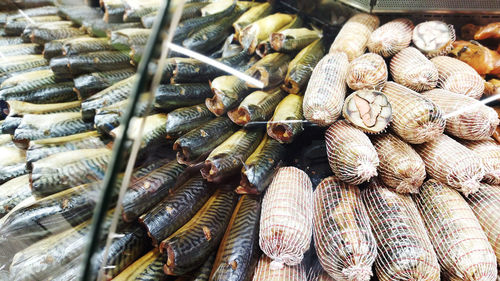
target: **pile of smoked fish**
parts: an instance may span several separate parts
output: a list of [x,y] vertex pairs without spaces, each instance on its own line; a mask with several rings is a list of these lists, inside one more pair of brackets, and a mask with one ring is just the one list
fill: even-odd
[[[337,34],[329,34],[302,15],[290,14],[267,2],[191,0],[184,4],[173,42],[260,81],[263,87],[207,63],[173,51],[164,61],[151,61],[150,74],[161,73],[161,85],[140,95],[126,138],[143,128],[138,160],[120,204],[116,204],[124,174],[120,174],[102,229],[117,228],[112,234],[101,233],[90,270],[92,280],[217,280],[294,281],[443,280],[497,281],[500,256],[500,152],[497,111],[486,103],[500,92],[500,24],[453,26],[437,20],[415,22],[404,17],[383,22],[374,14],[347,15]],[[25,281],[79,280],[92,223],[91,219],[102,190],[102,181],[111,157],[114,138],[124,135],[121,117],[125,113],[136,78],[136,71],[162,1],[158,0],[100,0],[100,7],[65,5],[48,0],[0,2],[0,154],[3,158],[0,167],[0,280]],[[320,162],[326,167],[326,173],[313,168]],[[305,146],[306,142],[319,144],[317,151]],[[307,165],[298,158],[317,157]],[[121,215],[116,226],[112,218],[115,211]],[[172,0],[172,11],[181,4]]]

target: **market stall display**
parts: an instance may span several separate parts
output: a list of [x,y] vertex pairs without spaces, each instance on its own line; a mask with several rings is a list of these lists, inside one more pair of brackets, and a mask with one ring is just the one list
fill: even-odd
[[[95,240],[99,249],[91,253],[90,278],[94,280],[233,280],[417,280],[496,280],[498,273],[498,230],[500,141],[497,97],[500,57],[498,23],[439,19],[358,12],[334,1],[316,1],[306,8],[283,1],[171,1],[168,15],[176,29],[170,34],[169,25],[159,28],[163,40],[173,37],[171,49],[166,57],[159,47],[149,60],[148,41],[156,33],[155,20],[163,10],[161,0],[104,0],[88,5],[67,5],[64,0],[12,0],[11,5],[0,4],[0,156],[0,280],[78,280],[84,268],[84,261],[106,174],[111,163],[118,163],[117,180],[100,234]],[[123,138],[129,160],[119,164],[114,157],[113,145]],[[159,78],[139,89],[137,103],[131,104],[142,76]],[[127,124],[122,121],[129,111],[135,116]],[[145,73],[136,73],[148,59]],[[132,179],[119,187],[130,172]]]

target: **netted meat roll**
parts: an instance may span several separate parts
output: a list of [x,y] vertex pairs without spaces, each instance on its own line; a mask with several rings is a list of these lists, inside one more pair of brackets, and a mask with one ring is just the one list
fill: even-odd
[[304,254],[309,248],[312,237],[312,225],[313,197],[312,184],[307,174],[301,170],[294,167],[284,167],[279,169],[269,187],[263,199],[260,223],[259,244],[263,252],[273,260],[270,266],[273,270],[283,268],[284,264],[292,266],[297,265],[302,261]]
[[336,53],[328,54],[320,60],[313,71],[304,95],[303,106],[304,117],[311,122],[323,126],[329,126],[340,116],[347,89],[346,84],[347,72],[349,67],[349,63],[346,54],[337,51]]
[[367,43],[371,34],[379,25],[379,19],[376,15],[372,15],[364,13],[360,13],[353,16],[345,23],[332,44],[330,48],[330,53],[340,51],[346,53],[350,61],[362,55],[365,51]]
[[431,60],[438,70],[439,75],[438,86],[443,89],[468,96],[477,99],[481,97],[485,88],[484,81],[474,69],[466,63],[454,58],[445,56],[439,56],[432,59]]
[[379,161],[376,151],[369,139],[362,131],[352,126],[345,120],[339,120],[332,125],[326,132],[325,136],[326,140],[326,146],[329,164],[334,174],[341,180],[351,184],[359,184],[364,182],[377,175],[377,168]]
[[474,214],[461,195],[454,190],[435,180],[430,180],[423,184],[421,192],[414,197],[417,206],[423,219],[431,241],[438,257],[444,279],[453,281],[466,280],[495,280],[497,276],[497,265],[495,255],[482,228]]
[[380,162],[378,169],[379,176],[383,183],[401,193],[417,193],[426,176],[425,165],[423,161],[413,148],[398,137],[389,133],[372,137],[372,142],[378,154]]
[[386,81],[388,77],[388,73],[387,66],[383,58],[379,55],[372,53],[367,53],[353,60],[350,64],[346,81],[349,87],[354,90],[369,89],[377,89],[381,88]]
[[440,270],[436,255],[428,236],[421,218],[415,205],[410,196],[397,193],[387,188],[377,180],[370,181],[370,185],[362,191],[362,198],[367,210],[371,223],[372,229],[376,239],[377,243],[378,254],[375,263],[375,271],[379,281],[407,280],[440,280]]
[[303,265],[289,266],[285,265],[280,269],[276,269],[272,267],[272,260],[264,254],[263,254],[259,260],[257,265],[255,271],[252,281],[307,281],[306,272]]
[[334,280],[343,281],[355,280],[362,281],[369,281],[372,275],[372,268],[377,252],[375,239],[371,230],[368,215],[360,197],[360,192],[357,186],[347,184],[342,182],[337,177],[330,177],[325,179],[319,184],[314,193],[314,238],[317,256],[322,266]]
[[445,126],[445,121],[442,116],[442,111],[437,105],[427,98],[422,95],[394,82],[387,82],[382,92],[387,96],[392,108],[392,120],[391,127],[395,133],[408,143],[416,144],[425,142],[434,139],[438,136],[443,133]]
[[483,177],[485,173],[483,167],[481,159],[478,155],[456,141],[447,135],[442,134],[434,140],[418,145],[414,145],[415,149],[425,163],[427,173],[433,178],[445,183],[462,192],[466,196],[479,190],[480,186],[479,182]]
[[468,148],[477,154],[482,160],[483,166],[485,173],[483,180],[488,183],[497,185],[500,184],[500,146],[494,139],[488,138],[490,139],[475,141],[471,141],[459,140],[460,143]]
[[390,64],[390,70],[394,81],[415,91],[419,92],[432,89],[436,87],[438,80],[438,71],[434,64],[419,51],[415,48],[409,47],[402,50],[393,57]]
[[500,187],[491,185],[483,184],[481,189],[477,192],[465,198],[474,213],[486,235],[495,253],[497,261],[500,265]]
[[398,18],[383,25],[376,29],[370,36],[367,46],[370,52],[378,54],[386,58],[394,55],[411,44],[412,34],[414,26],[411,20],[403,18]]
[[494,132],[499,123],[498,114],[490,107],[472,98],[445,90],[441,89],[436,89],[421,93],[438,105],[443,112],[446,119],[446,132],[461,139],[474,140],[488,139]]

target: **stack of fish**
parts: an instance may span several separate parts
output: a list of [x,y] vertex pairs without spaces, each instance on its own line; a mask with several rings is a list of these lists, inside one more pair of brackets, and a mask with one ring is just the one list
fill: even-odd
[[[493,110],[479,101],[485,83],[475,67],[447,55],[455,39],[453,27],[437,20],[414,25],[409,19],[396,19],[379,27],[380,21],[376,15],[358,14],[349,19],[330,46],[320,31],[299,16],[276,11],[270,3],[222,1],[190,1],[184,5],[179,24],[173,35],[174,42],[258,80],[263,86],[229,74],[208,63],[174,52],[164,63],[153,62],[150,69],[162,73],[160,86],[141,94],[126,137],[133,138],[142,126],[141,157],[161,153],[135,169],[118,211],[122,214],[109,249],[105,250],[106,235],[99,236],[100,247],[91,270],[95,279],[102,264],[104,277],[109,280],[167,280],[167,275],[179,276],[179,280],[307,280],[308,253],[315,250],[319,260],[317,280],[370,280],[373,266],[379,280],[439,279],[440,274],[458,280],[492,280],[497,276],[495,256],[498,213],[491,203],[498,183],[498,145],[491,138],[500,121]],[[140,61],[161,1],[101,0],[101,8],[52,6],[24,10],[25,19],[19,12],[5,12],[5,22],[0,22],[0,105],[4,120],[0,122],[0,151],[7,153],[0,169],[0,264],[9,270],[9,280],[76,280],[80,272],[92,214],[102,188],[100,182],[110,161],[112,140],[124,132],[119,120],[126,109],[135,80],[135,66]],[[287,166],[289,144],[302,137],[305,123],[325,127],[325,156],[334,175],[323,180],[313,193],[312,183],[305,171]],[[111,223],[111,212],[103,225],[107,229]],[[481,244],[466,242],[469,234]],[[151,110],[148,105],[149,97],[155,97]],[[468,253],[478,250],[483,256]]]

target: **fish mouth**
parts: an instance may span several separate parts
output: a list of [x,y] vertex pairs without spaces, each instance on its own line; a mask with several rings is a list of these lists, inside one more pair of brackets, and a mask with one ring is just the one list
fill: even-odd
[[201,168],[200,171],[203,178],[210,182],[213,182],[218,180],[219,178],[220,180],[220,175],[218,175],[219,170],[215,162],[208,160],[206,160],[204,164]]
[[152,241],[152,246],[154,247],[158,247],[159,245],[158,241],[155,236],[151,233],[147,225],[147,224],[144,223],[144,220],[142,216],[141,215],[138,219],[138,221],[146,230],[148,236]]
[[283,48],[283,43],[285,39],[285,35],[280,33],[274,33],[271,35],[271,39],[270,44],[272,49],[276,51],[281,50],[282,46]]
[[235,192],[238,194],[255,194],[255,195],[259,194],[259,193],[256,187],[249,182],[248,177],[245,172],[242,172],[241,175],[240,185],[235,189]]
[[224,114],[226,110],[224,104],[222,100],[223,99],[222,97],[224,94],[218,90],[214,89],[215,94],[212,98],[208,98],[205,100],[205,104],[209,110],[217,116],[220,116]]
[[[269,72],[265,69],[261,67],[256,67],[250,74],[252,77],[260,81],[264,84],[264,88],[269,86],[269,76],[270,76]],[[255,87],[254,85],[248,82],[245,83],[247,87]]]
[[263,57],[268,54],[270,50],[270,46],[267,41],[258,44],[256,50],[257,55],[260,55],[258,56]]
[[176,155],[177,161],[181,164],[183,164],[189,162],[191,154],[190,148],[182,146],[178,142],[174,142],[173,146],[173,150],[178,152],[177,153]]
[[291,126],[287,124],[281,123],[275,123],[270,126],[268,132],[269,135],[280,142],[290,142],[290,139],[291,141],[293,135]]
[[299,92],[300,88],[297,82],[291,79],[285,79],[285,81],[281,88],[283,90],[290,94],[296,94]]
[[160,245],[160,253],[162,253],[162,254],[166,252],[167,260],[163,268],[164,269],[164,273],[168,275],[175,275],[174,271],[175,265],[175,254],[173,249],[171,245],[164,245],[167,243],[162,242]]
[[238,125],[242,126],[246,124],[251,121],[251,117],[247,109],[241,107],[234,110],[229,111],[227,115],[231,120],[232,121]]

